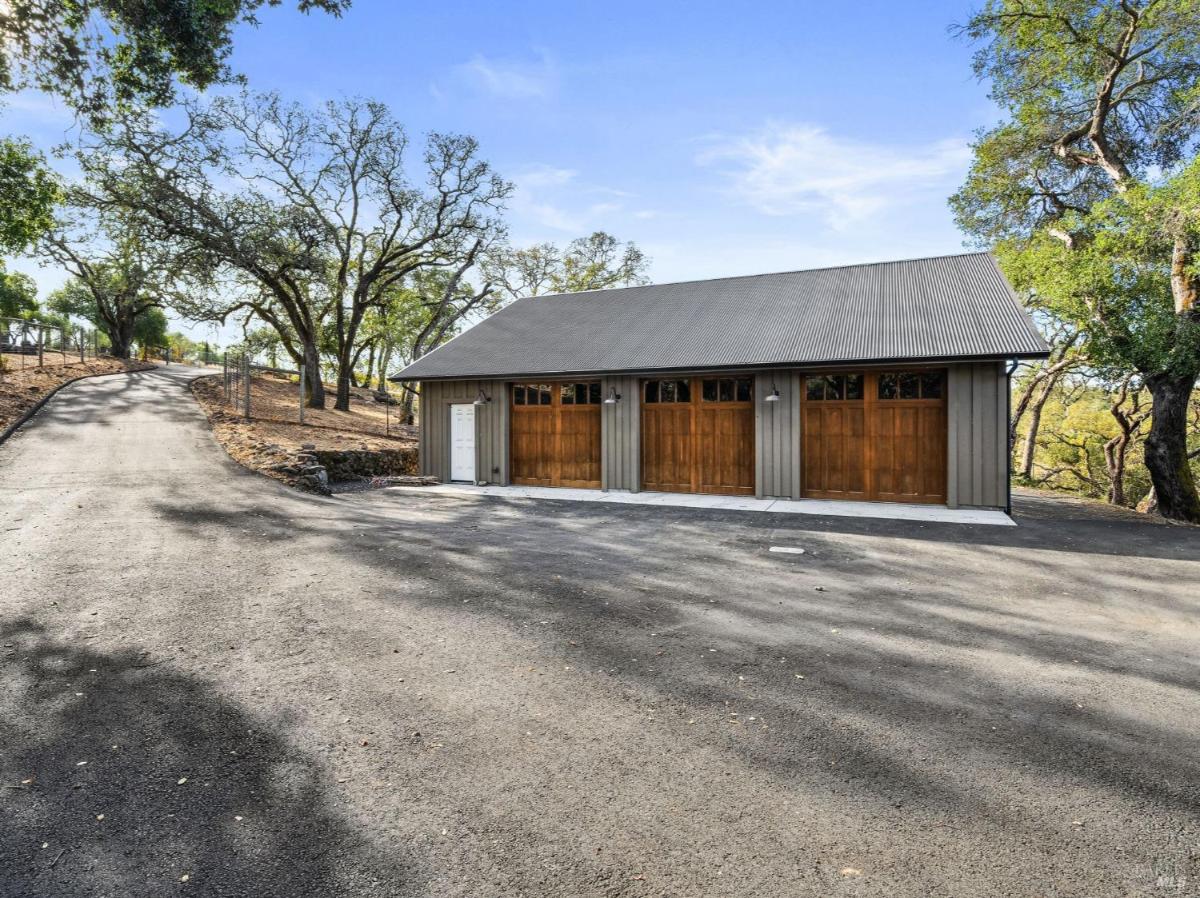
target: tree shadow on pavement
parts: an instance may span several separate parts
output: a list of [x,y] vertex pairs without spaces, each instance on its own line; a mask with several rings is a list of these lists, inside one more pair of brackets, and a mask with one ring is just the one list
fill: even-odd
[[125,651],[106,653],[52,639],[36,621],[24,616],[1,621],[0,691],[0,894],[7,896],[164,895],[292,896],[402,894],[408,874],[400,861],[380,858],[330,808],[323,771],[264,725],[196,679],[170,670],[169,661]]

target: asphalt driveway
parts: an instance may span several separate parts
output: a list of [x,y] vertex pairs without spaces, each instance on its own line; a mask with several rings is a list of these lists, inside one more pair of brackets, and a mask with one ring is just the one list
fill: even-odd
[[394,490],[323,498],[296,494],[230,464],[186,391],[187,372],[175,368],[76,383],[0,450],[0,889],[2,896],[1003,896],[1200,895],[1200,533],[1058,500],[1020,500],[1015,528],[867,521],[635,506],[452,498]]

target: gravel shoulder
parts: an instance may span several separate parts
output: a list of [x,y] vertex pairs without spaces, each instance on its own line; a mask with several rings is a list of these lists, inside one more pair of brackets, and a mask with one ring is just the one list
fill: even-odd
[[[1018,495],[1015,529],[423,495],[395,489],[329,497],[299,494],[231,464],[174,367],[69,386],[0,450],[0,786],[0,895],[511,896],[1152,896],[1189,893],[1200,880],[1200,588],[1197,531],[1093,513],[1089,506]],[[805,548],[803,556],[768,552],[772,544]]]

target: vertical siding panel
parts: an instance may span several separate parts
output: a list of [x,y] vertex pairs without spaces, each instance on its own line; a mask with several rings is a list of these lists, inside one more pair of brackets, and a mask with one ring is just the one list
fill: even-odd
[[[445,381],[421,383],[419,449],[421,471],[444,482],[449,479],[450,427],[449,406],[454,403],[473,402],[481,388],[491,401],[476,408],[476,476],[478,480],[494,483],[507,483],[507,436],[508,396],[506,383],[499,381]],[[500,474],[492,473],[498,466]]]
[[627,378],[624,394],[630,400],[626,412],[628,452],[626,456],[627,462],[627,478],[628,488],[635,492],[641,492],[641,440],[640,417],[640,379],[635,376]]
[[947,432],[947,503],[951,506],[972,506],[1003,507],[1005,503],[1009,460],[1005,445],[1007,430],[1005,380],[1002,367],[993,362],[952,365],[948,373]]
[[[787,401],[791,391],[787,389],[787,377],[781,372],[772,378],[772,382],[779,391],[779,402],[772,402],[770,412],[775,418],[775,424],[770,431],[770,465],[775,473],[769,493],[776,498],[787,495],[787,456],[784,450],[784,436],[787,431]],[[765,398],[762,393],[755,393],[754,399],[761,407]]]
[[755,377],[754,385],[755,409],[755,497],[760,498],[768,495],[773,486],[766,456],[766,447],[771,435],[773,424],[768,406],[762,400],[769,388],[766,376],[760,374]]
[[635,376],[612,375],[601,380],[603,394],[606,398],[613,389],[621,397],[615,405],[603,405],[601,411],[601,433],[602,489],[637,491],[640,485],[640,466],[639,462],[640,430],[638,380]]
[[979,366],[978,373],[983,389],[981,389],[983,404],[978,410],[981,427],[980,477],[981,481],[980,498],[979,504],[996,505],[995,480],[994,474],[998,460],[996,449],[996,436],[995,403],[999,390],[995,379],[993,366]]
[[971,505],[980,505],[983,492],[983,478],[982,474],[983,462],[984,437],[980,411],[986,401],[985,392],[985,384],[977,366],[971,366],[972,381],[971,434]]
[[[758,374],[755,379],[756,427],[756,495],[760,497],[798,498],[800,489],[800,443],[799,374],[795,371],[782,371],[769,374]],[[772,389],[778,389],[781,395],[778,402],[765,402]]]
[[802,480],[803,465],[802,448],[802,431],[801,396],[802,376],[799,371],[791,371],[790,376],[791,395],[788,401],[791,418],[790,440],[791,486],[791,498],[800,500],[803,485]]
[[961,505],[959,480],[960,472],[960,421],[963,392],[962,387],[962,367],[954,365],[948,369],[947,379],[947,505],[952,508]]
[[1011,455],[1008,445],[1008,423],[1010,387],[1005,364],[998,364],[996,374],[997,382],[996,418],[998,423],[996,444],[999,455],[995,469],[996,497],[996,506],[1006,506],[1008,502],[1008,488],[1011,465]]

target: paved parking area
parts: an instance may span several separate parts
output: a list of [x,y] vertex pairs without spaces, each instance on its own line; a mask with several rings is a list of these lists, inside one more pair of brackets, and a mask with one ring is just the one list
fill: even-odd
[[81,382],[56,397],[30,429],[0,448],[0,745],[0,894],[60,896],[819,896],[1150,896],[1195,894],[1200,880],[1200,539],[1197,532],[1058,500],[1020,499],[1013,528],[381,491],[324,498],[300,495],[234,468],[212,439],[177,369]]

